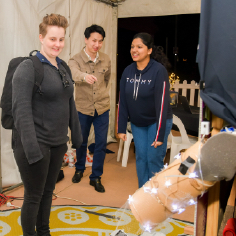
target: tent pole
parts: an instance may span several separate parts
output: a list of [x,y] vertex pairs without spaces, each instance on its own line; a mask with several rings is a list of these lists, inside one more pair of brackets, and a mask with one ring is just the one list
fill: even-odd
[[177,32],[178,22],[177,24],[178,18],[176,17],[178,17],[176,14],[175,19],[175,39],[174,54],[174,73],[176,74],[177,61],[178,55],[177,40]]
[[113,139],[115,139],[115,135],[116,131],[115,129],[116,121],[115,116],[116,118],[116,108],[117,80],[117,38],[118,18],[118,9],[117,7],[113,7],[112,10],[112,48],[111,67],[111,80],[110,99],[110,107],[111,105],[110,114],[110,134]]
[[0,194],[2,191],[2,172],[1,159],[1,126],[0,128]]
[[[213,186],[213,187],[209,189],[208,198],[207,214],[206,229],[206,236],[217,236],[218,232],[219,214],[220,203],[219,199],[220,195],[220,181]],[[212,135],[214,135],[220,132],[220,131],[223,126],[223,119],[219,118],[212,114],[212,125],[213,129],[212,131]]]

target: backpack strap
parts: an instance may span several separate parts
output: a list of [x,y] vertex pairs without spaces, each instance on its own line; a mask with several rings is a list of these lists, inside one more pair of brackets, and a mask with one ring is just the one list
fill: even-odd
[[38,50],[34,50],[30,52],[29,55],[29,56],[33,56],[33,53],[36,52],[37,54]]
[[43,82],[44,74],[44,68],[42,63],[37,56],[30,56],[29,59],[31,59],[33,63],[35,71],[35,85],[33,90],[33,94],[36,94],[34,93],[39,92],[42,96],[41,86],[42,80]]
[[64,68],[65,68],[71,79],[74,84],[74,79],[73,81],[71,71],[70,69],[66,62],[62,60],[61,63]]
[[[33,95],[37,92],[39,92],[42,96],[41,86],[42,80],[43,82],[44,74],[44,68],[42,63],[36,55],[33,55],[34,52],[37,52],[37,50],[32,50],[29,55],[29,59],[31,59],[33,63],[35,71],[35,85],[33,91]],[[66,62],[62,60],[61,65],[65,68],[71,79],[74,84],[74,80],[73,82],[71,71],[69,67]]]

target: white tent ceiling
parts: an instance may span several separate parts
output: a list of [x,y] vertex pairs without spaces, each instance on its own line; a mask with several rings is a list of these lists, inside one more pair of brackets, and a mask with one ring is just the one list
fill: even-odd
[[172,15],[181,14],[185,14],[200,13],[200,10],[201,0],[127,0],[120,5],[119,4],[118,11],[118,18],[136,17],[153,16]]

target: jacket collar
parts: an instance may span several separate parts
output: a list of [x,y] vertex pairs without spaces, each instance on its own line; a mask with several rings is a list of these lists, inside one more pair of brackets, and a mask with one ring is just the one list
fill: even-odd
[[[83,48],[85,49],[83,49],[85,53],[89,59],[91,62],[92,60],[89,54],[86,52],[85,47]],[[95,60],[92,62],[96,63],[96,61],[97,61],[99,56],[99,52],[97,52]]]
[[[46,63],[53,67],[54,67],[56,66],[52,65],[50,61],[48,61],[48,59],[38,51],[37,51],[36,55],[42,63]],[[61,65],[62,60],[58,57],[56,57],[56,61],[59,68],[60,63]]]
[[[81,56],[85,63],[87,63],[91,61],[86,54],[84,50],[84,47],[81,51]],[[95,63],[96,65],[99,61],[103,61],[104,59],[103,55],[100,51],[99,54],[99,55]]]

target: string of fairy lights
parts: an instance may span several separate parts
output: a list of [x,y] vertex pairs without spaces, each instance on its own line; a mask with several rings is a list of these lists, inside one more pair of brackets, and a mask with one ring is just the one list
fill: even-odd
[[[162,223],[166,219],[172,215],[177,213],[179,214],[183,212],[187,206],[194,205],[197,203],[197,196],[204,193],[209,187],[213,186],[216,181],[219,180],[219,176],[214,175],[215,180],[204,180],[201,165],[202,160],[201,149],[206,140],[204,134],[202,139],[189,151],[180,154],[180,153],[175,156],[176,161],[172,163],[168,167],[167,163],[161,172],[158,173],[153,177],[141,188],[137,190],[134,194],[129,196],[128,201],[130,207],[135,217],[141,224],[145,231],[150,232]],[[236,135],[236,129],[233,127],[226,127],[221,130],[221,132],[226,132],[230,134]],[[180,181],[183,181],[181,187],[180,185]],[[191,187],[192,191],[188,189]]]
[[[145,186],[152,180],[150,179],[142,188],[144,192],[145,193],[149,194],[158,202],[156,203],[160,204],[167,210],[174,214],[176,213],[180,214],[186,210],[184,209],[188,206],[196,204],[197,202],[196,198],[187,193],[183,193],[186,195],[181,198],[182,199],[176,198],[172,198],[167,195],[166,190],[171,188],[173,185],[177,185],[177,181],[173,183],[172,178],[174,177],[178,177],[193,179],[199,178],[199,177],[195,172],[191,172],[186,175],[166,175],[165,177],[166,179],[164,183],[165,188],[158,188],[158,183],[155,182],[156,186],[149,187]],[[157,226],[158,226],[158,223],[152,222],[146,222],[142,225],[145,231],[150,232]],[[135,206],[135,199],[130,195],[128,199],[128,203],[134,208],[137,214],[140,218],[139,212]],[[160,194],[167,196],[165,197],[169,199],[170,205],[165,202],[164,204],[160,198]],[[181,158],[181,154],[180,153],[174,157],[176,159],[180,161],[175,164],[176,165],[180,165],[182,162]],[[162,172],[167,170],[168,169],[168,165],[166,164],[163,169]],[[205,185],[202,178],[202,180],[200,180],[201,184]],[[199,160],[200,156],[201,155],[198,155],[197,160]],[[203,192],[205,192],[205,188],[203,188]],[[202,141],[203,143],[203,138]]]

